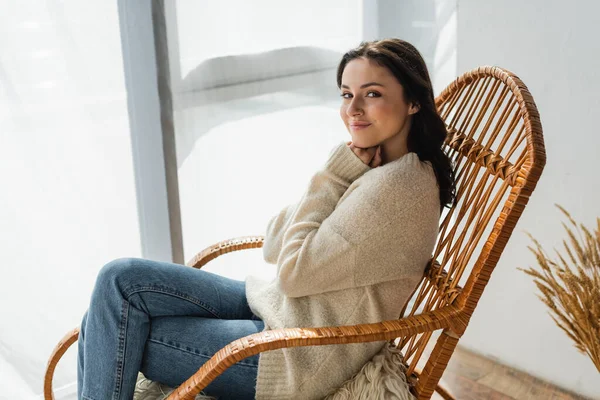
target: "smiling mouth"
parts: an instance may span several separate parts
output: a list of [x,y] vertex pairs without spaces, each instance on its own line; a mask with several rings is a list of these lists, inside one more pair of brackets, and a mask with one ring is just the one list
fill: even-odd
[[353,130],[360,130],[365,129],[371,126],[371,124],[350,124],[350,128]]

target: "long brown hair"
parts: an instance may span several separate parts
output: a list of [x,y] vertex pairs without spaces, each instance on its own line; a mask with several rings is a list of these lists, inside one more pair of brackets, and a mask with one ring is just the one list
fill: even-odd
[[442,207],[452,205],[455,200],[455,179],[452,164],[443,147],[447,133],[444,121],[440,117],[436,109],[432,85],[426,65],[420,53],[414,46],[407,42],[399,39],[386,39],[378,41],[365,42],[344,54],[337,70],[337,86],[341,87],[342,74],[347,64],[351,61],[358,58],[366,58],[389,70],[403,87],[406,101],[410,103],[417,104],[420,108],[418,112],[412,115],[412,123],[407,140],[408,150],[416,153],[421,161],[429,161],[434,169],[440,192],[440,203]]

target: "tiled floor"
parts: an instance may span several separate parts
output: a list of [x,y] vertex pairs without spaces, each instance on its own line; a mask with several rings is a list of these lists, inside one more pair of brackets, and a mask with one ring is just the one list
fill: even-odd
[[[539,400],[585,400],[586,398],[566,391],[538,379],[475,354],[459,347],[455,351],[442,378],[442,385],[458,400]],[[440,396],[435,393],[432,399],[441,400]]]

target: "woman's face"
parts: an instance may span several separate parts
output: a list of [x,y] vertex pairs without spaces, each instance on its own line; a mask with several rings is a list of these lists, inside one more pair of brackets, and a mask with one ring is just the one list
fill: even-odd
[[346,65],[342,75],[341,86],[342,104],[340,108],[340,115],[350,134],[355,146],[363,148],[371,147],[383,144],[384,148],[389,146],[390,142],[401,142],[405,144],[410,128],[411,115],[419,109],[405,101],[403,87],[389,70],[366,58],[359,58],[351,61]]

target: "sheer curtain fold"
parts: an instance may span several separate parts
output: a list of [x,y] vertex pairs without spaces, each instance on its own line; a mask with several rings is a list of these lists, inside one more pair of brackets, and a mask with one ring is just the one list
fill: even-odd
[[[140,249],[135,194],[117,7],[116,2],[92,1],[49,1],[1,1],[0,27],[0,179],[3,188],[0,197],[0,252],[2,256],[0,287],[0,374],[1,398],[28,399],[40,396],[44,369],[52,349],[69,328],[79,323],[89,300],[89,296],[97,271],[110,259],[127,255],[140,256]],[[73,396],[76,370],[75,351],[70,351],[59,367],[56,377],[57,398]]]
[[[263,0],[253,2],[229,1],[226,8],[222,3],[180,0],[170,5],[165,15],[170,16],[168,31],[174,94],[175,123],[184,247],[187,258],[204,246],[231,236],[263,233],[266,223],[272,214],[301,195],[304,185],[326,157],[330,148],[347,136],[338,115],[339,100],[335,80],[336,68],[342,54],[361,40],[362,0],[340,0],[322,3],[316,0],[298,3]],[[264,268],[258,252],[251,256],[226,258],[207,268],[232,278],[243,279],[248,273],[269,277],[274,272]]]

